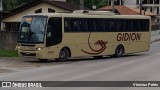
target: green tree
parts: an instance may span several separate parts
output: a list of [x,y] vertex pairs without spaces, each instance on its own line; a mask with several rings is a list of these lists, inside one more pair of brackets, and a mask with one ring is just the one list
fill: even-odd
[[[3,0],[3,4],[4,8],[3,6],[4,10],[8,11],[14,9],[19,6],[22,5],[23,5],[29,2],[34,1],[36,0]],[[96,7],[98,8],[108,5],[107,0],[84,0],[84,6],[88,8],[92,9],[92,6],[94,5],[98,6]],[[79,4],[80,2],[80,0],[67,0],[67,2],[70,2]]]
[[108,4],[107,0],[102,0],[97,4],[97,8],[100,8],[108,5]]
[[33,0],[3,0],[3,9],[7,11],[14,9],[19,6],[27,3],[31,1],[35,1]]
[[[108,5],[108,0],[84,0],[84,6],[90,8],[91,9],[93,5],[96,5],[97,7],[98,8]],[[67,2],[71,2],[79,4],[80,0],[67,0]]]
[[18,4],[17,0],[3,0],[3,6],[4,10],[8,10],[7,11],[15,8],[15,6],[16,8]]

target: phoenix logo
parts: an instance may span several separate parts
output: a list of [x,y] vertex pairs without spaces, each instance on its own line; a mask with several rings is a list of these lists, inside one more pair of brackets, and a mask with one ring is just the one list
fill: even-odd
[[82,49],[81,49],[84,53],[88,54],[95,55],[102,53],[106,48],[106,44],[109,43],[102,40],[98,40],[97,43],[96,41],[94,45],[99,45],[101,47],[99,49],[95,49],[91,47],[90,40],[89,41],[91,34],[91,32],[88,39],[88,43],[89,47],[90,48],[92,52],[88,52]]

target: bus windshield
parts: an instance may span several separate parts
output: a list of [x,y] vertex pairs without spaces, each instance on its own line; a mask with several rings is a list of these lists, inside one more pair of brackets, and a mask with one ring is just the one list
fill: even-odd
[[47,19],[47,17],[43,17],[42,16],[38,17],[23,17],[21,22],[20,29],[18,35],[18,42],[23,43],[42,43],[44,42],[45,28],[46,23]]

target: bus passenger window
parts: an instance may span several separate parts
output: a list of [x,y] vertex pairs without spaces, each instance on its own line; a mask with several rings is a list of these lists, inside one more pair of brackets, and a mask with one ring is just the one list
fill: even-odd
[[70,21],[69,20],[65,20],[65,32],[71,32],[71,28]]

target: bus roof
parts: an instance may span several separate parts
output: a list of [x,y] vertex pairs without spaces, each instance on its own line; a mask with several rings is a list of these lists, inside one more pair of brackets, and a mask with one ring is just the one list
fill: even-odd
[[93,14],[81,13],[83,14],[79,13],[38,13],[40,14],[36,14],[24,15],[27,16],[41,16],[56,17],[68,17],[75,18],[73,17],[78,18],[120,18],[135,19],[150,19],[150,16],[138,15],[121,15],[107,14],[109,15],[105,14]]

